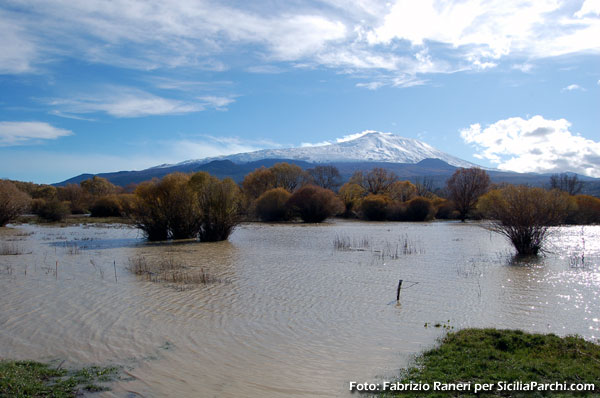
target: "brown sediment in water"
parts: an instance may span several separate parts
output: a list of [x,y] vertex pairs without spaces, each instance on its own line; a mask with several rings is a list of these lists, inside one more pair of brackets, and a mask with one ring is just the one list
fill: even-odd
[[[576,333],[590,339],[599,337],[600,227],[586,227],[585,267],[570,268],[569,256],[579,251],[580,228],[561,228],[552,241],[553,252],[535,262],[511,262],[511,245],[475,224],[445,223],[375,223],[336,221],[323,225],[285,225],[247,224],[238,227],[228,242],[147,244],[135,228],[59,227],[24,225],[0,232],[0,243],[17,242],[23,255],[0,256],[0,357],[45,360],[64,357],[72,365],[121,364],[133,377],[115,383],[109,396],[126,396],[129,390],[148,396],[217,397],[348,396],[348,381],[370,381],[378,376],[391,377],[419,351],[434,344],[443,328],[423,327],[424,323],[443,323],[455,327],[486,327],[519,328],[534,332]],[[199,270],[223,283],[193,283],[183,289],[172,288],[180,282],[131,273],[129,259],[139,258],[169,270],[169,260],[174,271]],[[354,246],[364,246],[362,250],[337,250],[335,244],[336,236]],[[412,282],[403,284],[399,305],[395,302],[398,279]],[[403,254],[405,237],[408,246],[420,248]],[[378,250],[394,255],[378,256]]]

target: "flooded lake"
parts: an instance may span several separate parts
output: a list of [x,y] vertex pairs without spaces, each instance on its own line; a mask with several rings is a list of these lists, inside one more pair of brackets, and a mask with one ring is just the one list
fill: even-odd
[[[292,225],[246,224],[237,228],[227,242],[209,243],[147,244],[138,230],[127,227],[76,226],[63,228],[28,225],[0,229],[0,249],[18,254],[0,256],[0,357],[41,360],[66,359],[69,366],[121,364],[126,373],[101,396],[143,397],[349,397],[348,384],[392,377],[418,352],[433,345],[446,328],[483,327],[518,328],[528,331],[578,334],[590,340],[600,337],[600,226],[556,228],[550,241],[548,254],[534,262],[514,261],[511,247],[504,238],[483,228],[483,224],[450,222],[414,223],[372,223],[335,220],[321,225]],[[217,279],[216,283],[183,286],[149,281],[132,274],[127,268],[130,260],[141,256],[148,259],[169,259],[203,269]],[[397,280],[404,280],[399,304],[395,303]]]

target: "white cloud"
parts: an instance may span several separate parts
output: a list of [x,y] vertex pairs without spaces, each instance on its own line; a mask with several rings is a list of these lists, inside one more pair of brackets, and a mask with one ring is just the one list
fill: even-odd
[[216,136],[204,134],[196,138],[192,137],[178,140],[162,142],[171,160],[170,162],[177,161],[181,161],[181,159],[200,159],[254,151],[266,148],[274,148],[280,145],[268,140],[247,140],[236,137]]
[[211,108],[223,110],[228,104],[234,102],[234,98],[215,96],[202,96],[193,101],[185,101],[160,97],[142,90],[124,87],[111,87],[93,95],[84,95],[80,96],[74,95],[72,99],[57,98],[48,101],[49,105],[56,107],[60,113],[73,114],[87,114],[101,112],[120,118],[127,118],[160,115],[183,114],[201,111]]
[[0,74],[17,74],[34,72],[34,68],[32,65],[38,56],[37,54],[38,50],[23,28],[6,16],[0,8],[0,36],[3,40],[0,40]]
[[[413,82],[426,82],[417,75],[452,72],[467,69],[484,70],[496,67],[502,57],[515,56],[530,60],[574,53],[600,53],[600,21],[598,0],[587,0],[574,12],[572,4],[555,0],[489,1],[396,0],[389,3],[366,0],[325,0],[315,3],[301,1],[292,3],[220,2],[208,0],[150,0],[142,2],[129,0],[69,2],[62,0],[29,0],[25,8],[29,11],[0,10],[0,32],[5,39],[1,44],[0,61],[5,73],[21,73],[33,70],[36,63],[63,57],[83,58],[88,61],[144,70],[162,68],[190,67],[205,70],[225,70],[231,54],[244,53],[241,67],[246,70],[267,73],[280,70],[282,60],[293,65],[330,67],[365,78],[364,87],[371,88],[394,84],[392,80],[401,76],[411,76]],[[381,74],[386,78],[374,79],[369,70]],[[521,70],[529,70],[528,64],[522,64]],[[163,102],[158,108],[170,107]]]
[[579,18],[590,15],[591,14],[600,15],[600,0],[585,0],[580,10],[573,15],[576,15],[574,16]]
[[572,84],[563,88],[561,91],[586,91],[584,88],[576,84]]
[[26,122],[4,121],[0,123],[0,146],[12,146],[30,144],[39,142],[42,140],[49,140],[56,139],[60,137],[72,135],[72,131],[55,127],[45,122]]
[[570,171],[594,177],[600,177],[600,143],[583,137],[570,131],[571,124],[566,119],[548,120],[539,115],[526,119],[516,117],[498,121],[484,128],[479,124],[474,124],[459,132],[465,142],[474,145],[478,151],[477,158],[486,159],[498,165],[500,169],[521,172],[561,172]]

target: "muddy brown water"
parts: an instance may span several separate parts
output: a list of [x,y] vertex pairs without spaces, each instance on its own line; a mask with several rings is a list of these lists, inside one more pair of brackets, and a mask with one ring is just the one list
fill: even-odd
[[[482,327],[518,328],[528,331],[580,335],[591,341],[600,337],[600,226],[556,228],[549,242],[549,254],[536,261],[515,261],[506,239],[483,228],[483,224],[444,222],[420,223],[370,223],[335,220],[321,225],[289,225],[246,224],[238,227],[226,243],[146,244],[138,230],[127,227],[76,226],[63,228],[26,225],[0,229],[0,249],[20,255],[0,255],[0,357],[41,360],[66,360],[70,366],[117,364],[127,372],[101,396],[144,397],[348,397],[348,383],[390,379],[420,351],[432,346],[447,328]],[[166,258],[204,269],[222,282],[186,288],[143,280],[127,271],[128,259],[143,256],[150,259]],[[404,279],[399,305],[395,300],[398,279]],[[334,242],[351,247],[336,250]]]

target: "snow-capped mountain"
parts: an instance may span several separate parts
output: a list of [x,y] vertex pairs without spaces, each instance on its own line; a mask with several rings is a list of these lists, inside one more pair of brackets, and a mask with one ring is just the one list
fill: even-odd
[[427,158],[439,159],[453,166],[460,167],[473,167],[474,164],[450,155],[435,148],[417,139],[407,138],[392,134],[373,131],[366,131],[357,138],[329,144],[281,149],[269,149],[204,159],[189,160],[178,164],[201,163],[216,160],[230,160],[235,163],[245,163],[265,159],[291,159],[314,163],[351,162],[378,162],[401,163],[417,163]]

